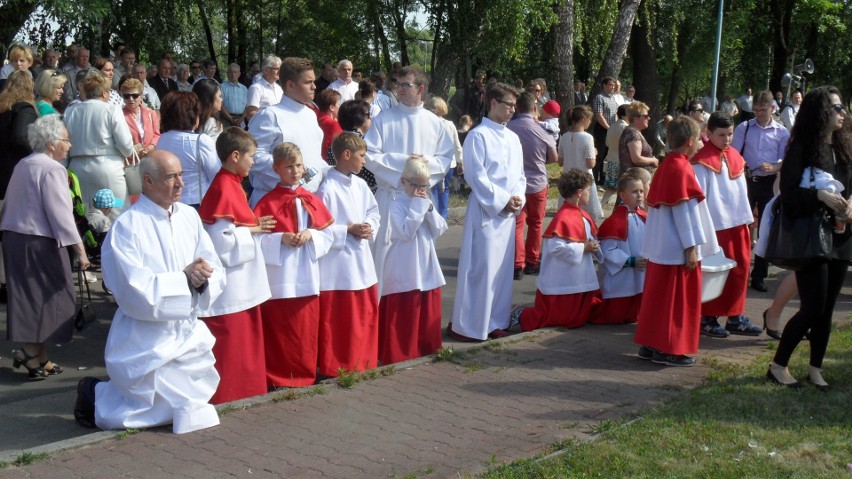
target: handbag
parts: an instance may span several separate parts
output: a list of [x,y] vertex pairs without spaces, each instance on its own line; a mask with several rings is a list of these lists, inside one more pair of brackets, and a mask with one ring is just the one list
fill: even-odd
[[[96,316],[90,293],[89,285],[84,276],[83,270],[78,265],[79,301],[79,309],[76,316],[74,324],[77,331],[82,331],[85,325],[95,320]],[[86,299],[84,302],[83,291],[84,284],[85,285]]]
[[[808,215],[800,217],[791,217],[786,214],[779,198],[775,203],[775,215],[770,229],[765,258],[768,262],[780,268],[795,271],[799,270],[811,263],[814,259],[829,258],[833,248],[833,224],[825,207],[821,206],[813,212]],[[814,173],[811,167],[811,185],[814,181]]]
[[143,184],[139,169],[140,165],[140,160],[139,155],[135,148],[133,148],[131,156],[133,160],[131,165],[126,165],[124,168],[124,174],[126,183],[127,195],[137,195],[142,193],[142,188]]

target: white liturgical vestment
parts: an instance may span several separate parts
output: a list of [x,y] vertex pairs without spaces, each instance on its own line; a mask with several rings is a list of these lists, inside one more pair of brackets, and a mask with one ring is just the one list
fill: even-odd
[[[222,293],[224,276],[222,266],[196,211],[185,204],[175,203],[168,211],[142,195],[139,201],[118,217],[104,243],[102,257],[103,279],[119,304],[105,346],[105,364],[111,380],[97,384],[95,392],[95,421],[100,429],[147,428],[172,423],[174,433],[185,433],[217,425],[219,420],[216,410],[208,402],[216,391],[219,381],[212,349],[215,340],[205,324],[197,319],[198,310],[206,309]],[[191,288],[183,269],[201,257],[215,269],[202,294]]]

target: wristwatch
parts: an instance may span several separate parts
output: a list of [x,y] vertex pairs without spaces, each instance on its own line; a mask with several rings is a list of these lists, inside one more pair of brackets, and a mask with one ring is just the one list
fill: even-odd
[[434,206],[430,204],[429,208],[428,208],[427,212],[432,212],[434,208],[432,207]]

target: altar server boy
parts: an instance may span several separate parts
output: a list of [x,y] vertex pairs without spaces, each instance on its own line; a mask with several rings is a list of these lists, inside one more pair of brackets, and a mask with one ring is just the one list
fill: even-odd
[[379,327],[379,361],[384,365],[432,354],[441,347],[441,288],[445,283],[434,244],[435,240],[447,230],[447,223],[434,207],[429,195],[429,166],[425,158],[412,156],[406,161],[401,181],[406,194],[396,196],[389,208],[391,231],[391,239],[384,264],[384,283],[380,304]]
[[535,306],[531,308],[515,307],[511,313],[512,324],[519,322],[522,330],[527,331],[550,326],[559,326],[567,328],[575,328],[585,325],[593,308],[600,303],[599,285],[593,260],[603,261],[595,223],[589,214],[580,208],[588,203],[593,182],[590,174],[579,169],[573,168],[562,175],[557,184],[560,194],[565,200],[543,235],[541,271],[537,279]]
[[[744,174],[745,164],[743,157],[731,146],[733,137],[734,122],[726,112],[713,112],[707,123],[709,141],[691,160],[698,183],[704,192],[715,230],[715,236],[726,257],[734,260],[738,263],[729,273],[722,294],[716,299],[703,304],[701,310],[701,333],[711,337],[724,338],[731,334],[754,336],[760,335],[762,330],[752,324],[744,314],[751,255],[751,244],[749,225],[754,221],[748,197],[746,179]],[[718,316],[728,316],[724,329],[717,321]]]
[[641,248],[643,243],[646,214],[644,210],[645,185],[642,179],[630,174],[629,170],[618,181],[617,188],[621,203],[601,225],[598,233],[604,258],[603,266],[600,270],[602,303],[589,322],[595,324],[619,324],[636,322],[642,297],[647,259],[641,256]]
[[648,258],[644,291],[634,341],[640,345],[638,357],[669,366],[693,366],[695,359],[685,355],[696,353],[698,349],[701,303],[701,277],[700,262],[702,257],[712,255],[718,248],[705,198],[689,163],[689,158],[698,150],[700,130],[698,124],[688,117],[681,117],[671,122],[667,132],[667,144],[672,150],[661,163],[647,197],[648,213],[641,256]]
[[261,253],[258,233],[268,232],[276,222],[269,216],[259,218],[252,212],[241,184],[253,164],[256,142],[252,136],[240,128],[230,127],[220,134],[216,142],[216,149],[223,166],[214,178],[199,208],[199,215],[225,269],[226,287],[216,301],[200,316],[216,339],[213,351],[216,360],[215,367],[221,378],[217,391],[211,399],[213,405],[267,393],[263,338],[263,330],[260,305],[270,297],[270,291],[265,279],[266,271]]
[[335,377],[342,371],[360,371],[377,366],[378,348],[378,304],[377,277],[370,246],[375,236],[380,220],[378,205],[366,182],[357,176],[365,164],[366,144],[357,134],[342,133],[332,142],[332,151],[338,164],[327,175],[317,193],[337,221],[329,229],[333,238],[331,249],[327,255],[320,259],[320,329],[319,370],[321,375]]
[[285,141],[272,149],[273,169],[280,179],[276,187],[261,198],[255,208],[255,214],[261,217],[271,216],[276,222],[271,234],[262,236],[261,242],[272,298],[261,306],[264,320],[266,371],[268,387],[302,387],[315,383],[318,358],[320,302],[320,276],[318,259],[328,253],[332,240],[329,227],[334,221],[328,210],[319,198],[305,189],[301,184],[305,169],[299,146]]

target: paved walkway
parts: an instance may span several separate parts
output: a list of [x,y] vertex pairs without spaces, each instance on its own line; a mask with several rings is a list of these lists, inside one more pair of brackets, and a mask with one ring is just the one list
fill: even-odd
[[[347,390],[330,383],[294,399],[282,392],[238,403],[223,413],[221,426],[187,435],[173,435],[168,427],[127,434],[114,431],[90,434],[74,425],[72,414],[75,380],[86,374],[102,375],[102,338],[109,321],[100,321],[75,342],[60,349],[68,373],[37,383],[21,383],[20,373],[9,370],[6,357],[0,374],[2,446],[0,460],[11,461],[22,452],[48,452],[48,457],[29,466],[0,469],[0,478],[31,478],[330,477],[353,478],[405,477],[469,477],[493,465],[535,455],[556,441],[570,437],[588,438],[593,426],[604,420],[631,417],[702,381],[709,369],[703,361],[693,368],[666,368],[637,359],[632,341],[634,326],[588,326],[575,330],[547,330],[528,333],[472,347],[444,340],[462,353],[449,362],[418,361],[397,365],[392,374],[362,382]],[[717,358],[727,361],[749,361],[765,350],[768,340],[764,335],[758,338],[733,337],[722,341],[702,337],[700,359]],[[438,247],[449,283],[444,298],[445,323],[448,319],[454,287],[459,227],[453,227]],[[772,296],[750,291],[747,314],[758,319]],[[514,301],[531,301],[534,293],[534,276],[515,283]],[[843,290],[835,317],[843,321],[852,309],[849,286]],[[101,302],[98,309],[109,311],[109,303]],[[774,290],[777,280],[767,281]]]

